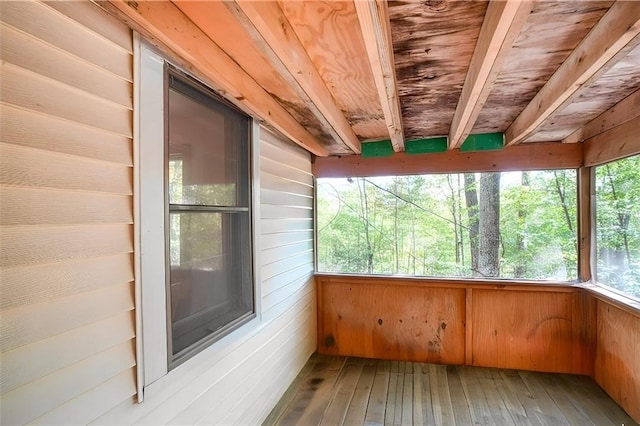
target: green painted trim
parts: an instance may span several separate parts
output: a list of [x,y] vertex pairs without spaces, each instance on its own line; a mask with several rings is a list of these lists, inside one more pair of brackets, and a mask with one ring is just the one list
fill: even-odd
[[387,157],[393,155],[394,152],[392,144],[390,140],[380,140],[382,141],[365,142],[361,143],[361,155],[363,158],[382,157]]
[[445,152],[448,147],[448,141],[447,137],[436,137],[438,138],[420,139],[410,140],[405,142],[405,152],[410,155],[417,154],[434,153]]
[[498,150],[504,148],[504,133],[498,132],[499,133],[476,134],[469,135],[460,148],[460,152],[488,151],[489,150]]

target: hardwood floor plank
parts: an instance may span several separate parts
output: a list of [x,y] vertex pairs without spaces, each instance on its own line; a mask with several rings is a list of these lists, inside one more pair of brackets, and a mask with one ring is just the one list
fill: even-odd
[[459,425],[472,424],[472,421],[468,402],[464,392],[458,371],[459,367],[453,366],[447,366],[447,372],[449,387],[454,414],[455,423]]
[[515,422],[508,410],[505,403],[502,398],[496,384],[495,379],[491,376],[489,368],[480,368],[475,369],[482,392],[484,393],[492,420],[492,424],[497,425],[514,425]]
[[414,393],[413,384],[413,363],[407,362],[405,364],[404,383],[402,403],[401,418],[401,425],[409,426],[413,425],[413,391]]
[[526,411],[524,407],[516,395],[509,388],[506,381],[501,374],[501,370],[492,368],[488,369],[488,373],[494,381],[497,390],[500,397],[504,403],[506,408],[516,425],[529,425],[530,423]]
[[491,416],[485,396],[480,387],[480,384],[474,368],[466,367],[463,366],[458,369],[463,390],[469,405],[470,414],[473,424],[491,424]]
[[305,424],[306,425],[319,424],[323,414],[330,400],[336,380],[340,372],[346,361],[346,357],[341,357],[319,356],[312,371],[302,385],[298,393],[294,402],[283,417],[279,424],[286,425]]
[[453,366],[315,355],[314,354],[263,424],[304,425],[461,425],[530,425],[534,426],[559,425],[637,425],[591,378],[584,376],[462,366]]
[[318,357],[317,353],[312,355],[288,389],[263,423],[265,425],[273,425],[278,423],[280,419],[287,411],[289,407],[293,402],[297,394],[300,384],[304,382],[315,366]]
[[534,379],[536,373],[527,371],[519,371],[518,373],[529,390],[532,396],[537,402],[540,409],[536,414],[537,416],[543,424],[568,425],[568,421],[560,409],[547,393],[543,386]]
[[422,407],[421,411],[422,413],[424,425],[432,425],[436,424],[433,407],[433,403],[431,393],[430,373],[429,364],[423,363],[420,366],[420,380],[422,395],[422,399],[421,403]]
[[357,425],[364,424],[367,408],[372,392],[373,385],[376,373],[376,361],[372,360],[367,360],[363,367],[363,368],[349,407],[344,420],[344,425]]
[[329,426],[342,425],[350,405],[352,399],[364,365],[364,359],[358,358],[349,358],[342,369],[334,386],[335,390],[331,399],[320,421],[320,425]]
[[503,379],[506,388],[509,394],[519,402],[524,409],[526,421],[522,423],[524,424],[535,426],[543,426],[536,413],[540,412],[540,408],[529,390],[516,370],[500,370],[500,375]]
[[455,416],[453,410],[449,388],[446,367],[445,365],[438,365],[430,364],[429,367],[431,393],[435,423],[439,425],[455,425]]
[[389,361],[378,361],[368,405],[364,424],[368,426],[380,425],[384,425],[387,396],[390,383],[390,366]]
[[560,374],[554,377],[554,381],[557,380],[568,389],[573,403],[577,405],[595,424],[599,424],[631,425],[635,424],[634,420],[625,412],[590,378],[583,376],[577,376]]
[[386,406],[384,418],[384,425],[391,425],[394,423],[396,406],[395,406],[397,398],[397,387],[399,375],[398,372],[398,366],[397,362],[391,362],[391,370],[389,376],[388,388],[386,402]]

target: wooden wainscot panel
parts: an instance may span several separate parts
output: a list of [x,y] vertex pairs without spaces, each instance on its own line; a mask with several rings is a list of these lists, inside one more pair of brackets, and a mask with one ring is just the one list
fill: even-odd
[[589,332],[581,332],[581,321],[577,321],[574,315],[576,296],[580,290],[561,292],[488,290],[474,289],[472,305],[472,365],[540,371],[571,373],[589,373],[589,359],[583,360],[581,354],[580,334],[584,335],[585,346],[589,347]]
[[324,278],[318,277],[319,319],[318,352],[325,354],[355,356],[372,358],[452,364],[464,364],[465,326],[465,289],[424,286],[417,282],[407,282],[400,285],[375,280],[355,281],[345,278]]
[[597,300],[597,345],[595,363],[595,378],[598,384],[636,420],[640,423],[640,316],[634,315],[601,300]]

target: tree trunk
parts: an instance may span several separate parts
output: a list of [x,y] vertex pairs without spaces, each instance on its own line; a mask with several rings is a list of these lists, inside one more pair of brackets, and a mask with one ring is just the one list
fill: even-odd
[[500,173],[483,173],[480,178],[479,185],[479,201],[478,205],[479,227],[479,247],[478,270],[480,275],[486,277],[500,277],[499,258],[499,232],[500,190]]
[[362,187],[358,184],[358,188],[360,192],[360,197],[362,213],[365,231],[366,247],[367,273],[371,274],[373,271],[373,249],[371,243],[369,231],[368,208],[368,204],[366,191],[365,180],[360,178],[357,183],[362,182]]
[[475,173],[464,173],[465,191],[465,198],[467,211],[469,222],[469,237],[471,260],[471,269],[474,276],[478,276],[478,242],[479,227],[478,216],[478,197],[476,187]]
[[[527,212],[526,207],[522,201],[521,198],[518,207],[518,216],[519,228],[516,237],[516,248],[519,253],[519,260],[515,269],[515,277],[520,278],[525,278],[527,270],[527,261],[524,253],[526,249],[526,242],[525,237],[527,232],[525,227]],[[521,177],[521,185],[523,188],[530,186],[529,171],[523,171]]]

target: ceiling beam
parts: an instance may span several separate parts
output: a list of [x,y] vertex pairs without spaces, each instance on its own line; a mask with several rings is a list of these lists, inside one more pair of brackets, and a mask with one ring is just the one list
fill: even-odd
[[584,166],[589,167],[598,165],[633,155],[640,154],[640,120],[639,116],[596,136],[585,140],[582,144],[584,147]]
[[393,54],[393,49],[387,5],[386,0],[374,0],[370,1],[354,0],[357,13],[360,24],[360,28],[373,74],[381,105],[392,145],[396,152],[404,151],[404,138]]
[[640,89],[633,93],[577,130],[563,140],[564,143],[577,143],[593,137],[605,132],[630,120],[640,115]]
[[505,132],[506,146],[521,143],[558,110],[569,103],[582,86],[594,80],[603,74],[628,53],[629,47],[633,46],[640,38],[640,2],[634,1],[617,1],[592,29],[577,47],[573,51]]
[[212,86],[240,108],[262,119],[303,148],[318,156],[327,156],[328,152],[316,138],[312,135],[231,58],[171,2],[139,2],[112,0],[110,1],[98,1],[99,5],[126,23],[162,49],[173,55],[180,65]]
[[274,1],[265,2],[257,1],[225,1],[224,4],[243,26],[258,48],[304,102],[321,124],[324,130],[338,142],[343,144],[357,154],[361,152],[360,142],[349,123],[335,101],[332,94],[293,29],[278,3]]
[[439,173],[454,173],[541,170],[580,168],[583,164],[583,144],[563,144],[556,142],[523,144],[494,151],[461,152],[460,150],[448,150],[444,152],[412,155],[405,152],[395,153],[389,157],[376,157],[364,158],[360,156],[350,156],[317,158],[312,166],[313,175],[318,178],[331,177],[341,178],[371,176],[385,176]]
[[501,70],[507,55],[526,22],[533,7],[533,1],[508,1],[492,0],[489,4],[487,10],[458,104],[454,115],[449,135],[449,149],[459,148],[470,133],[482,109]]

